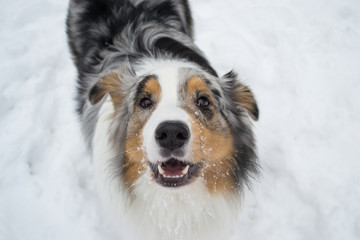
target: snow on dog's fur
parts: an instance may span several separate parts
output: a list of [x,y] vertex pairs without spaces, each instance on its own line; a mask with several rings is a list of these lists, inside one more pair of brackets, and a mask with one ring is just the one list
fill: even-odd
[[258,110],[254,97],[249,88],[241,83],[233,71],[220,78],[202,53],[194,44],[193,39],[191,14],[186,0],[141,1],[137,0],[71,0],[67,22],[69,42],[78,74],[78,111],[81,118],[84,134],[92,151],[101,195],[118,218],[129,223],[139,239],[219,239],[225,236],[236,216],[243,187],[257,170],[254,140],[249,119],[258,120]]

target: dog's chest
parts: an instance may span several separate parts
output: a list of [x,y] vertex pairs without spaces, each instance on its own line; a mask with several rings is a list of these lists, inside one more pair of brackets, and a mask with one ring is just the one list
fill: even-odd
[[[137,229],[139,239],[162,240],[168,239],[187,240],[195,239],[200,240],[219,239],[224,238],[235,220],[236,204],[229,199],[226,200],[223,196],[213,196],[208,193],[200,181],[195,182],[190,188],[178,189],[171,191],[167,189],[159,191],[158,186],[151,182],[151,179],[144,176],[138,180],[139,182],[133,193],[137,196],[130,204],[127,213],[132,222],[132,228]],[[140,183],[141,182],[148,182],[148,184]]]

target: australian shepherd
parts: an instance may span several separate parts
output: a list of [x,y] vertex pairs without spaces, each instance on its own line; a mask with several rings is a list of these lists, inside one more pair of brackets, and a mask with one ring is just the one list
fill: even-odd
[[250,89],[239,80],[236,73],[232,71],[220,77],[194,42],[192,19],[187,0],[70,0],[67,22],[67,31],[69,43],[78,74],[77,110],[81,119],[83,132],[92,153],[100,195],[114,215],[128,223],[135,235],[129,239],[165,240],[169,239],[196,240],[225,239],[237,215],[242,192],[249,179],[257,173],[255,145],[250,118],[257,121],[259,113],[255,99]]

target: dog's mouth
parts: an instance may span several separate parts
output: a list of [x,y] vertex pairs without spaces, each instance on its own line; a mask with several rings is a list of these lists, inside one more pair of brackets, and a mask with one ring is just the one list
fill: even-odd
[[200,164],[194,164],[187,162],[178,160],[174,158],[172,158],[165,162],[155,164],[150,162],[150,167],[154,174],[153,177],[156,182],[163,186],[168,187],[176,187],[183,186],[192,182],[191,180],[195,178],[199,168],[200,168]]

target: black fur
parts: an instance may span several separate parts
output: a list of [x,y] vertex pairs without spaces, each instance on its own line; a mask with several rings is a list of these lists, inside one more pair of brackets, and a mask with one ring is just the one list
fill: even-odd
[[187,47],[173,39],[169,38],[161,38],[156,42],[155,47],[156,48],[166,53],[170,53],[175,57],[185,59],[191,62],[194,62],[201,66],[205,70],[214,76],[218,76],[217,75],[216,71],[212,68],[207,60],[202,56],[191,49]]
[[136,92],[136,96],[140,94],[141,91],[143,91],[145,84],[152,78],[158,79],[157,78],[157,76],[155,75],[148,75],[150,76],[146,76],[143,80],[141,80],[137,86]]
[[[130,0],[72,0],[69,7],[69,12],[67,20],[67,31],[70,47],[75,64],[78,70],[78,95],[77,99],[79,103],[78,110],[80,116],[83,112],[86,99],[84,96],[90,91],[90,87],[95,83],[89,81],[89,76],[93,76],[105,71],[110,62],[119,62],[127,60],[134,62],[144,57],[157,57],[164,53],[170,55],[174,58],[179,58],[188,60],[197,64],[210,73],[216,76],[216,72],[210,65],[199,49],[193,44],[192,35],[192,19],[187,0],[178,1],[168,0],[158,1],[156,4],[151,1],[144,1],[135,6]],[[154,36],[154,38],[145,37],[145,34],[151,34],[151,31],[160,31],[164,37]],[[125,33],[131,35],[134,39],[122,39],[121,34]],[[177,36],[187,41],[186,45],[177,40]],[[176,7],[180,3],[183,11],[179,11]],[[154,25],[157,29],[152,29]],[[148,29],[145,24],[149,25]],[[108,56],[113,53],[111,57]]]
[[[235,72],[231,71],[223,76],[222,88],[223,96],[226,100],[227,103],[225,107],[226,111],[221,113],[228,120],[234,141],[234,145],[237,153],[234,156],[237,164],[234,168],[235,176],[237,177],[236,181],[238,186],[243,186],[244,183],[248,183],[249,179],[255,177],[258,173],[259,165],[258,167],[255,141],[251,128],[243,119],[248,117],[240,102],[238,102],[235,90],[241,86],[238,76]],[[221,101],[219,95],[215,94],[215,98]],[[253,106],[258,111],[257,104]]]

